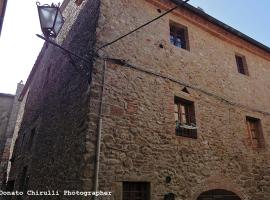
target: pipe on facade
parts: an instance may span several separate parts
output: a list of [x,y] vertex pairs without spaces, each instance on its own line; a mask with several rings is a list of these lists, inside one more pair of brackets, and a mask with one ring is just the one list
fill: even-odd
[[[96,161],[95,172],[94,187],[94,191],[98,191],[99,182],[98,181],[99,177],[99,173],[100,157],[101,139],[102,128],[102,124],[103,120],[102,121],[103,108],[102,110],[103,104],[104,89],[105,81],[105,74],[107,66],[107,61],[108,60],[104,59],[103,72],[102,80],[101,93],[100,100],[99,115],[98,130],[97,135],[96,152]],[[96,199],[96,196],[94,196],[94,200]]]

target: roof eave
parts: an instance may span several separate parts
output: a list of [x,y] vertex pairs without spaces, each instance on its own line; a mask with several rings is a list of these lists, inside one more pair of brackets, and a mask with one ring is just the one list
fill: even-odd
[[171,1],[177,5],[181,5],[185,8],[201,17],[214,24],[224,29],[230,33],[250,43],[267,52],[268,53],[270,53],[270,48],[267,46],[263,44],[248,36],[241,32],[226,24],[211,16],[197,8],[191,5],[186,3],[184,4],[183,5],[181,0],[169,0]]

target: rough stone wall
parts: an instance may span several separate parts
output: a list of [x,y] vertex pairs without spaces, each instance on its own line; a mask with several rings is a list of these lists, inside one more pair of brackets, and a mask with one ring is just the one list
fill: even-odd
[[4,179],[0,182],[5,181],[6,174],[6,170],[8,162],[10,149],[13,135],[17,119],[18,114],[20,107],[20,103],[18,100],[18,98],[22,89],[24,85],[20,83],[18,83],[17,86],[16,94],[15,95],[12,99],[12,105],[10,108],[10,114],[8,118],[8,123],[3,138],[3,143],[1,146],[1,168],[2,166],[1,173],[1,178],[3,178]]
[[[191,200],[196,200],[199,194],[210,189],[225,189],[235,192],[243,199],[250,200],[268,200],[270,196],[269,166],[270,112],[269,102],[270,86],[270,62],[262,57],[228,42],[235,37],[228,34],[223,36],[229,40],[222,39],[210,33],[183,17],[177,17],[176,13],[165,17],[137,32],[106,48],[106,56],[127,60],[132,65],[163,75],[163,78],[152,74],[146,73],[120,65],[108,63],[105,88],[100,171],[99,175],[100,189],[114,191],[114,196],[107,199],[121,199],[122,187],[122,181],[151,181],[151,195],[153,200],[162,199],[165,193],[172,192],[176,194],[176,199]],[[102,45],[124,34],[158,15],[157,7],[143,0],[134,1],[130,0],[102,0],[101,11],[97,36],[97,46]],[[195,102],[196,119],[198,131],[198,139],[192,139],[176,136],[173,110],[174,102],[174,96],[184,97]],[[245,120],[247,115],[261,119],[265,143],[265,148],[259,150],[253,149],[247,144],[247,134]],[[188,27],[190,51],[177,48],[169,43],[169,24],[170,20]],[[235,61],[235,52],[246,56],[250,76],[245,76],[238,73]],[[188,87],[189,95],[181,92],[184,86],[179,81],[193,87]],[[167,175],[173,179],[169,184],[164,183]],[[103,63],[97,62],[94,69],[101,69]],[[100,79],[96,78],[92,85],[100,85]],[[257,109],[268,113],[256,112],[249,108]],[[96,116],[97,111],[91,110],[90,115]],[[212,27],[205,21],[201,26]],[[160,48],[161,43],[165,48]]]
[[[6,137],[6,133],[8,128],[9,121],[12,109],[12,107],[14,99],[14,95],[6,94],[2,94],[1,92],[0,97],[0,157],[2,160],[2,155],[5,148]],[[2,182],[4,167],[2,163],[0,165],[0,182]]]
[[24,86],[24,84],[20,83],[18,83],[17,86],[16,94],[15,94],[12,107],[11,113],[10,115],[9,122],[6,133],[6,137],[12,137],[14,130],[15,125],[18,113],[20,106],[20,102],[18,100],[20,94]]
[[5,179],[8,179],[10,171],[11,165],[11,161],[9,161],[13,159],[13,154],[16,141],[17,141],[19,129],[20,129],[22,120],[23,118],[25,107],[25,105],[27,97],[27,92],[23,99],[19,102],[20,104],[18,111],[17,118],[15,124],[14,131],[12,137],[10,141],[9,152],[9,160],[7,164],[6,175],[7,178]]
[[[28,189],[39,190],[45,190],[49,189],[54,190],[74,189],[81,190],[83,181],[81,171],[84,166],[83,157],[85,150],[85,146],[87,123],[87,114],[89,106],[89,79],[90,75],[91,63],[85,63],[75,58],[71,59],[61,50],[48,44],[48,47],[44,46],[38,58],[34,67],[36,70],[30,85],[25,107],[25,111],[15,146],[14,154],[15,160],[12,164],[9,180],[16,180],[15,185],[15,189],[19,189],[19,184],[22,173],[23,167],[28,166],[27,175],[30,179]],[[60,43],[66,48],[83,57],[88,58],[92,63],[92,57],[91,55],[95,41],[95,35],[96,27],[99,11],[99,0],[87,0],[78,8],[73,1],[70,1],[65,10],[64,14],[66,21],[57,40]],[[36,131],[31,149],[29,149],[30,134],[34,128]],[[48,199],[63,199],[67,198],[54,196]],[[26,197],[23,199],[40,199],[40,197]],[[70,199],[82,199],[79,195]]]
[[1,149],[3,148],[4,140],[6,131],[8,124],[9,117],[11,112],[13,100],[14,99],[14,95],[0,94],[0,112],[1,116],[0,123],[0,137]]

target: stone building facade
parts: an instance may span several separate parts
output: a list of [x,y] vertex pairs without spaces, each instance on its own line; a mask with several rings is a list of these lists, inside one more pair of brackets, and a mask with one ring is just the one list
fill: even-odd
[[[181,2],[166,0],[87,0],[72,2],[65,1],[63,7],[66,21],[56,42],[91,61],[91,65],[69,57],[54,46],[43,47],[20,98],[28,92],[23,119],[15,147],[9,181],[13,181],[15,190],[59,190],[62,195],[46,197],[50,199],[85,199],[90,197],[78,196],[63,196],[63,190],[95,191],[96,190],[111,191],[113,195],[100,197],[100,199],[128,200],[139,199],[153,199],[202,200],[219,198],[225,200],[270,200],[270,167],[269,163],[270,115],[269,99],[270,89],[270,49],[245,35],[215,19],[200,10],[188,5],[178,8],[171,13],[121,40],[98,51],[99,57],[94,57],[94,51],[103,45],[145,23]],[[35,196],[24,196],[23,199],[40,199]]]
[[6,173],[7,168],[9,160],[10,153],[10,149],[12,145],[12,140],[14,133],[15,130],[18,126],[17,121],[20,111],[21,107],[21,103],[18,100],[19,95],[23,88],[24,84],[21,82],[17,84],[17,88],[16,93],[15,95],[1,93],[0,96],[0,112],[1,116],[0,123],[0,174],[1,172],[0,177],[1,177],[0,182],[5,182],[7,174]]
[[10,115],[12,109],[12,105],[14,100],[14,95],[9,94],[5,94],[1,93],[0,96],[0,111],[1,115],[0,132],[0,142],[2,149],[1,147],[1,152],[3,152],[3,148],[5,143],[5,135],[8,125],[8,123]]
[[4,19],[5,13],[7,2],[7,0],[0,0],[0,36],[1,34],[2,28]]

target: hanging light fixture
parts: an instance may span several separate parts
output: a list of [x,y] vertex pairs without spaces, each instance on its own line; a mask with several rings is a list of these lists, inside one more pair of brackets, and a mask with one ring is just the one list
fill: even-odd
[[42,5],[41,6],[39,2],[36,2],[37,7],[39,16],[41,29],[43,33],[44,37],[38,34],[35,34],[40,38],[46,41],[46,45],[51,44],[61,49],[70,55],[78,58],[82,60],[87,63],[91,64],[92,62],[91,61],[80,56],[67,49],[56,43],[52,40],[49,38],[56,38],[62,27],[64,23],[64,18],[62,15],[60,8],[60,3],[56,4],[58,5],[52,3],[51,5],[46,4]]
[[49,4],[42,5],[38,2],[35,4],[37,5],[40,22],[41,28],[43,33],[46,38],[51,38],[49,37],[55,38],[58,34],[64,22],[64,19],[60,10],[60,2],[58,5],[54,4],[48,5]]

